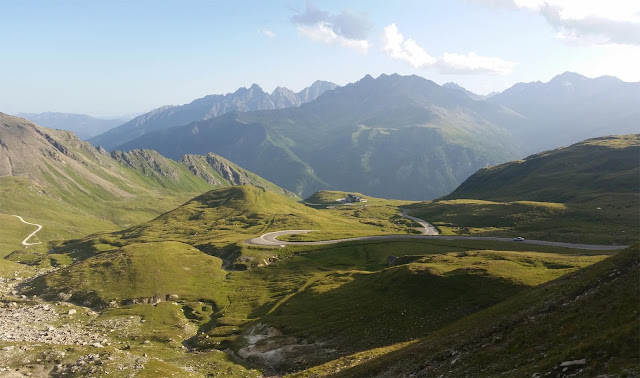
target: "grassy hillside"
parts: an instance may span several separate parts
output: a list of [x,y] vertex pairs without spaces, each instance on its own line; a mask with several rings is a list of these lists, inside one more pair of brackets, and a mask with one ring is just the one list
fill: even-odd
[[640,134],[612,136],[586,140],[568,147],[544,152],[519,160],[480,170],[470,177],[444,199],[476,199],[496,201],[512,201],[523,200],[549,202],[583,202],[595,200],[602,196],[637,195],[640,191]]
[[[603,261],[540,286],[524,291],[508,300],[452,324],[408,346],[397,345],[396,350],[377,351],[380,356],[353,368],[343,362],[340,372],[334,363],[324,366],[324,374],[331,372],[338,376],[360,377],[383,376],[493,376],[503,375],[516,376],[595,376],[600,375],[633,376],[638,374],[640,336],[637,315],[640,304],[640,250],[637,245]],[[581,361],[576,364],[562,366],[562,362]]]
[[223,258],[226,265],[240,263],[247,266],[255,266],[263,263],[263,259],[274,255],[271,249],[244,246],[241,242],[271,231],[294,229],[308,229],[317,231],[311,233],[313,238],[322,240],[389,233],[393,234],[414,233],[413,224],[398,221],[399,217],[397,206],[374,206],[369,209],[353,208],[332,211],[320,210],[305,206],[287,197],[254,186],[235,186],[210,191],[197,197],[149,222],[121,231],[108,234],[91,235],[81,240],[62,244],[56,250],[64,251],[79,250],[83,256],[98,251],[135,243],[175,241],[192,245],[203,251]]
[[[7,218],[3,241],[0,245],[0,258],[19,250],[28,255],[34,252],[47,252],[49,241],[76,238],[99,231],[109,232],[145,222],[214,187],[223,187],[240,184],[257,185],[287,196],[292,194],[216,155],[192,156],[181,162],[170,160],[151,150],[116,151],[112,154],[82,141],[69,132],[43,128],[26,120],[0,113],[0,215],[20,215],[29,222],[40,224],[44,227],[37,235],[42,245],[23,247],[19,243],[30,232],[23,232],[22,223],[16,218]],[[217,180],[208,180],[196,172],[205,172]],[[21,256],[13,254],[14,261],[23,261]],[[0,260],[0,266],[8,262]]]
[[[184,342],[196,350],[232,348],[246,367],[256,367],[269,374],[300,370],[355,353],[367,353],[373,348],[386,348],[437,332],[453,322],[486,308],[535,286],[602,260],[605,256],[594,253],[576,255],[576,250],[509,243],[429,240],[349,243],[322,247],[289,247],[279,252],[288,257],[263,268],[244,271],[223,271],[220,260],[183,243],[171,242],[155,242],[129,245],[84,256],[71,253],[79,262],[31,281],[22,291],[26,294],[37,294],[54,299],[66,298],[77,303],[98,306],[99,316],[95,321],[125,322],[129,325],[118,330],[114,340],[122,344],[131,344],[130,353],[158,358],[169,367],[196,356],[175,348],[176,342]],[[391,266],[386,262],[390,253],[400,258]],[[220,367],[219,357],[211,356],[211,363]],[[144,339],[151,340],[150,344],[140,343]]]
[[[398,206],[413,203],[413,201],[396,200],[372,197],[358,192],[335,191],[323,190],[324,191],[319,191],[313,194],[304,200],[304,203],[311,205],[319,205],[338,206],[343,204],[337,201],[343,199],[349,194],[353,194],[367,200],[366,205],[369,206],[378,206],[382,205],[393,206]],[[347,204],[344,206],[363,205],[364,203]]]
[[[191,246],[175,242],[159,242],[155,243],[133,244],[118,249],[97,254],[76,264],[70,269],[62,270],[33,281],[33,290],[53,299],[64,293],[70,294],[69,301],[95,306],[104,306],[110,302],[125,303],[134,301],[152,303],[158,300],[166,300],[172,295],[185,300],[200,300],[214,302],[217,296],[216,283],[224,279],[226,273],[221,268],[221,259],[204,254]],[[48,294],[44,287],[56,287],[56,293]]]
[[[412,206],[406,202],[370,198],[366,208],[361,204],[334,207],[331,202],[346,192],[319,192],[309,199],[325,204],[310,208],[284,196],[253,186],[235,186],[209,191],[148,222],[121,231],[93,234],[82,239],[54,245],[52,251],[38,255],[58,268],[20,286],[21,294],[92,307],[97,313],[86,326],[70,318],[78,327],[96,327],[100,324],[119,324],[105,339],[132,356],[145,356],[144,370],[151,374],[169,374],[182,366],[192,366],[194,371],[219,374],[221,368],[241,374],[255,374],[255,368],[266,374],[280,374],[312,368],[319,372],[333,371],[336,359],[349,366],[406,347],[420,338],[440,333],[453,324],[556,278],[579,270],[606,258],[605,252],[568,250],[561,248],[489,241],[401,240],[354,242],[323,246],[290,246],[276,249],[243,245],[242,241],[269,231],[288,229],[314,229],[327,238],[374,234],[412,232],[411,223],[397,223],[398,206]],[[113,372],[115,368],[105,363],[102,372]]]
[[591,139],[568,147],[533,155],[524,160],[512,162],[480,170],[468,179],[455,191],[442,199],[410,206],[413,215],[428,220],[437,226],[445,234],[523,237],[536,239],[601,244],[614,244],[631,245],[639,240],[640,220],[637,215],[640,204],[640,135],[626,135]]
[[[323,349],[337,348],[341,355],[407,341],[437,330],[454,320],[459,319],[518,293],[526,287],[536,285],[596,261],[600,258],[592,256],[576,257],[557,254],[525,253],[485,250],[473,251],[458,246],[423,243],[400,242],[396,243],[349,246],[319,252],[306,259],[312,266],[322,262],[301,288],[274,306],[267,306],[269,311],[259,321],[280,330],[287,336],[327,343]],[[404,256],[389,268],[384,263],[390,251],[401,251]],[[300,269],[301,263],[284,267]]]

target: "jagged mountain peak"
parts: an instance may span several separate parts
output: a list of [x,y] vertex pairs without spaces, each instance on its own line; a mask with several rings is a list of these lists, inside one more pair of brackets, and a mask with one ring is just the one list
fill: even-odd
[[246,95],[247,94],[251,95],[258,94],[266,94],[258,84],[254,83],[249,88],[245,87],[241,87],[234,92],[233,93],[229,93],[224,97],[229,97]]
[[304,103],[312,101],[327,91],[334,89],[337,85],[327,82],[318,81],[296,94],[286,88],[279,87],[271,94],[266,93],[258,84],[252,84],[249,88],[243,87],[234,92],[223,95],[208,95],[181,106],[174,106],[170,105],[155,109],[90,140],[95,145],[101,145],[110,150],[114,149],[149,132],[161,130],[172,127],[185,125],[195,121],[209,119],[230,112],[238,111],[243,112],[257,110],[268,110],[299,106]]

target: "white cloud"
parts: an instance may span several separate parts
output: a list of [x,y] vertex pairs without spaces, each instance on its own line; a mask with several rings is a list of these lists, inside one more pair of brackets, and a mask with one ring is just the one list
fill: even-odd
[[291,20],[297,27],[298,34],[307,37],[313,41],[328,44],[338,45],[366,52],[369,48],[369,43],[367,39],[371,24],[366,13],[359,13],[348,10],[343,10],[339,15],[333,15],[319,9],[309,0],[306,3],[306,8],[304,12],[297,12],[292,16]]
[[513,71],[515,63],[503,60],[496,57],[487,57],[478,55],[473,52],[467,54],[445,53],[440,58],[435,58],[430,55],[411,38],[405,40],[404,36],[400,34],[396,25],[392,24],[384,28],[384,32],[382,38],[382,50],[385,54],[394,59],[403,61],[416,68],[434,67],[445,73],[478,73],[507,74]]
[[354,49],[360,50],[364,52],[368,51],[369,47],[369,42],[366,40],[349,39],[335,33],[331,26],[325,23],[318,23],[312,26],[302,25],[297,26],[298,33],[316,42],[327,44],[333,44]]
[[436,59],[431,56],[412,39],[404,40],[403,35],[399,33],[396,24],[392,24],[384,28],[384,32],[382,40],[383,46],[382,48],[385,53],[392,58],[404,61],[416,68],[432,65],[436,63]]
[[540,13],[544,16],[548,23],[556,29],[561,37],[569,35],[574,41],[581,40],[586,43],[593,44],[615,44],[640,45],[640,21],[636,22],[631,21],[632,18],[624,19],[618,18],[614,18],[616,15],[612,13],[600,15],[593,15],[583,12],[579,14],[568,13],[571,17],[580,16],[580,18],[567,18],[565,9],[553,6],[547,3],[540,8]]
[[486,0],[467,0],[469,1],[480,2],[493,7],[499,6],[504,7],[524,9],[539,13],[558,32],[557,37],[572,44],[589,45],[604,45],[613,44],[640,45],[640,1],[634,0]]
[[271,39],[276,37],[276,34],[272,31],[268,29],[263,29],[261,30],[264,35]]
[[546,7],[551,7],[557,9],[561,18],[567,20],[571,19],[576,20],[585,19],[594,17],[612,21],[632,22],[635,23],[640,22],[640,3],[633,0],[535,0],[512,0],[516,7],[539,11]]
[[587,60],[581,62],[571,68],[572,71],[579,72],[589,77],[596,77],[604,75],[616,76],[622,80],[632,82],[640,82],[640,70],[637,68],[640,67],[640,46],[609,45],[603,47],[602,53]]
[[438,60],[438,65],[441,70],[446,73],[483,73],[504,74],[508,74],[512,72],[515,66],[515,63],[495,57],[490,57],[480,56],[473,52],[464,55],[453,53],[444,53]]

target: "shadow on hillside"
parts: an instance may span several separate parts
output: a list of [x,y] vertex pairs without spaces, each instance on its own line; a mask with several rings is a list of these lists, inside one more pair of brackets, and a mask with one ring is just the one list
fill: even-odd
[[251,314],[251,318],[257,318],[282,332],[283,336],[292,337],[299,343],[325,342],[326,348],[335,350],[332,355],[326,355],[319,361],[313,356],[304,356],[305,366],[289,366],[287,362],[298,356],[287,356],[277,368],[283,371],[305,367],[324,362],[337,356],[418,338],[437,330],[454,321],[497,303],[524,290],[527,286],[491,275],[481,268],[467,268],[454,270],[443,275],[438,275],[416,264],[397,266],[373,273],[355,272],[341,272],[331,273],[313,283],[300,292],[296,292],[273,311],[274,303],[270,303],[257,309]]

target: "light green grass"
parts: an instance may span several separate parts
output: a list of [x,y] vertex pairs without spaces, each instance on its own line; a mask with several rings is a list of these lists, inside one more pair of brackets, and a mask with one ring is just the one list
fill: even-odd
[[119,303],[125,303],[135,300],[164,300],[171,295],[177,295],[182,299],[197,300],[201,299],[213,302],[217,300],[216,282],[224,279],[225,273],[221,268],[222,261],[215,257],[209,256],[188,245],[175,242],[160,242],[156,243],[134,244],[115,250],[101,253],[64,269],[35,280],[32,289],[27,289],[26,293],[40,291],[44,287],[56,287],[54,296],[61,292],[72,293],[70,300],[91,305],[105,305],[112,301]]
[[56,249],[57,254],[79,249],[84,256],[89,256],[100,248],[137,243],[157,242],[170,240],[190,244],[207,253],[223,258],[227,265],[237,263],[241,260],[246,260],[248,266],[255,266],[274,253],[271,249],[247,248],[242,242],[268,232],[292,229],[307,229],[316,230],[311,237],[322,239],[333,239],[384,234],[416,233],[411,222],[405,222],[398,214],[398,208],[389,205],[368,207],[363,209],[352,208],[344,209],[318,210],[301,204],[293,200],[260,188],[248,186],[238,186],[209,191],[145,224],[110,234],[90,235],[82,240],[67,243]]

